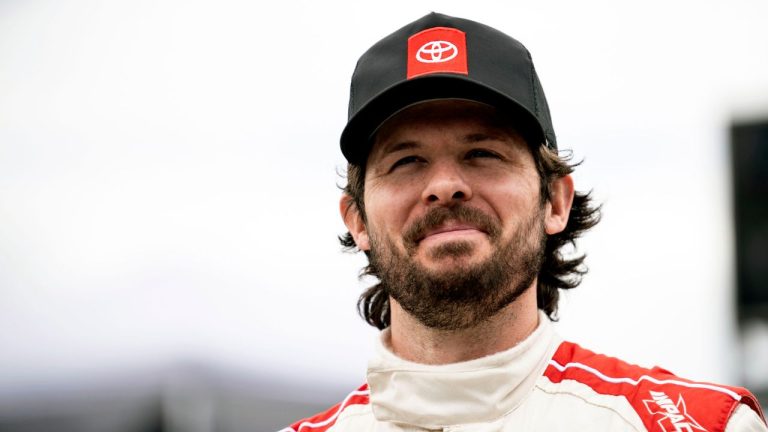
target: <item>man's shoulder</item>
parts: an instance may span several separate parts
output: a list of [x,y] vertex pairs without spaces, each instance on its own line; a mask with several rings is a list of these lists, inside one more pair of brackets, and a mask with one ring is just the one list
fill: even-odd
[[298,421],[287,427],[278,432],[321,432],[326,431],[334,425],[343,413],[351,407],[369,404],[369,398],[370,392],[366,383],[346,396],[343,401],[333,406],[327,410],[305,419]]
[[588,387],[597,394],[615,396],[625,398],[649,430],[655,430],[666,425],[673,430],[682,426],[689,428],[684,430],[723,430],[732,414],[740,404],[747,405],[764,419],[758,400],[748,391],[743,388],[686,379],[660,367],[646,368],[609,356],[593,352],[571,342],[563,342],[549,361],[543,376],[553,383],[575,382]]

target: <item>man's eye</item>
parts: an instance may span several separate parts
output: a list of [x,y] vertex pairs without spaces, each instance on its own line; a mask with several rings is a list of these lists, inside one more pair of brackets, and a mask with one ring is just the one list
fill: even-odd
[[418,162],[422,159],[417,156],[408,156],[402,158],[398,160],[391,166],[390,171],[402,166],[413,163]]
[[497,153],[490,151],[482,149],[473,149],[466,154],[466,159],[479,158],[491,158],[498,159],[501,157]]

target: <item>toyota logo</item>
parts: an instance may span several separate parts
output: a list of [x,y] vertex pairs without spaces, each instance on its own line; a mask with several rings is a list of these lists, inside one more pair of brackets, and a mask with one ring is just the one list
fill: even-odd
[[416,54],[416,58],[419,62],[426,63],[440,63],[450,61],[458,55],[458,49],[453,43],[441,40],[439,41],[431,41],[426,43],[419,48]]

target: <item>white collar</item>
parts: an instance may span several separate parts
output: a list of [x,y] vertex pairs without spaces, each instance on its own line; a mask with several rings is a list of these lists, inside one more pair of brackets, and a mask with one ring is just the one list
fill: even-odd
[[370,391],[370,400],[375,417],[380,421],[403,423],[429,429],[436,429],[450,425],[492,421],[501,417],[515,409],[531,392],[561,340],[556,334],[548,317],[540,311],[538,328],[524,340],[510,349],[478,359],[443,365],[425,365],[407,361],[398,357],[389,350],[385,342],[388,337],[386,329],[378,338],[375,357],[369,361],[367,378]]

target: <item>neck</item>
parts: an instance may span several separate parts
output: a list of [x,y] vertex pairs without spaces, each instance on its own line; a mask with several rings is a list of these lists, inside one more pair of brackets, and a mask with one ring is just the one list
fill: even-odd
[[403,309],[394,299],[390,298],[391,313],[390,340],[391,349],[400,358],[421,364],[447,364],[475,359],[506,350],[516,345],[532,333],[538,325],[535,280],[532,286],[512,303],[508,305],[492,317],[470,328],[458,330],[440,330],[427,327]]

